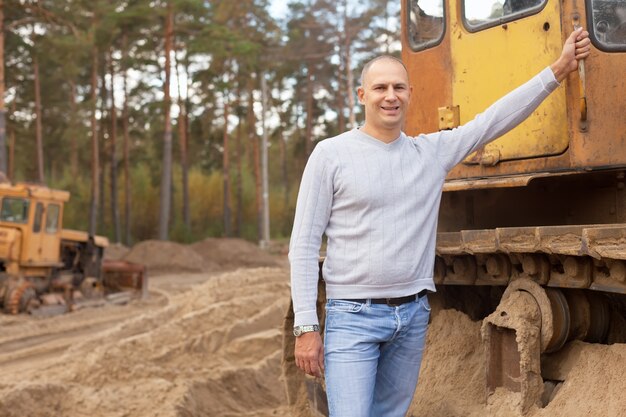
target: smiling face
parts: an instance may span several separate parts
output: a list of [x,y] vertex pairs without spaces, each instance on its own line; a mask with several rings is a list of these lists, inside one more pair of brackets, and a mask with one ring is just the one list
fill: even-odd
[[404,121],[411,94],[407,72],[403,65],[394,59],[384,57],[375,61],[364,71],[362,85],[357,91],[360,103],[365,107],[365,122],[361,130],[369,135],[387,143],[397,138],[400,134]]

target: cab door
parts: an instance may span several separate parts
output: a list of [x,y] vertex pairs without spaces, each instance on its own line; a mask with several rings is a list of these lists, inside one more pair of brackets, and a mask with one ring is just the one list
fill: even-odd
[[41,257],[42,249],[42,227],[45,204],[41,201],[33,201],[34,209],[34,213],[32,218],[32,222],[29,226],[30,230],[27,234],[28,238],[25,239],[23,253],[23,262],[28,265],[35,266],[39,265],[43,262]]
[[62,209],[60,203],[51,202],[46,205],[45,210],[43,228],[41,236],[41,257],[42,261],[51,264],[55,264],[59,262],[60,250],[60,234],[61,230],[60,223]]
[[58,203],[42,201],[37,201],[35,205],[33,220],[30,233],[29,244],[25,247],[26,263],[33,266],[51,266],[59,263],[60,241],[60,225],[61,205]]
[[[560,2],[556,0],[459,0],[457,13],[452,14],[451,37],[451,52],[454,71],[452,85],[452,103],[459,106],[461,124],[472,119],[499,98],[528,80],[559,57],[562,48]],[[468,164],[480,163],[484,165],[494,165],[501,161],[530,158],[560,154],[566,150],[569,144],[565,89],[561,87],[547,98],[524,123],[483,149],[469,156],[464,162]]]

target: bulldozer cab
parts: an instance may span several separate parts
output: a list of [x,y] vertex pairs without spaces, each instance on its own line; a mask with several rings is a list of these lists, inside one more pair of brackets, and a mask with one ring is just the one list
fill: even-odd
[[70,199],[67,191],[53,190],[41,186],[21,184],[12,185],[2,184],[0,188],[0,238],[3,242],[0,246],[0,257],[9,263],[16,262],[23,266],[30,267],[44,267],[59,266],[59,256],[62,224],[63,204]]
[[103,261],[104,250],[108,245],[108,239],[103,236],[94,236],[84,231],[63,229],[63,215],[64,205],[69,199],[71,193],[37,185],[0,183],[0,305],[4,312],[12,314],[27,312],[46,315],[64,313],[80,305],[103,302],[102,296],[114,297],[117,303],[124,303],[136,296],[147,297],[147,279],[144,266],[122,261]]
[[[409,66],[418,96],[430,98],[414,104],[418,116],[408,121],[408,133],[413,134],[457,127],[469,121],[495,101],[527,80],[541,68],[547,66],[559,57],[562,43],[561,2],[542,0],[464,0],[459,2],[459,10],[454,10],[457,3],[440,0],[409,0],[407,10],[408,47],[404,52],[404,59]],[[531,118],[512,131],[466,158],[465,165],[494,165],[502,161],[549,156],[563,153],[569,145],[565,89],[559,89],[546,99]],[[422,65],[441,64],[441,69],[418,68]],[[434,119],[439,115],[439,123]]]
[[570,2],[546,0],[403,0],[403,45],[402,58],[408,69],[415,99],[410,103],[405,131],[410,135],[457,127],[469,121],[500,97],[526,81],[558,58],[564,41],[575,27],[582,26],[589,31],[593,47],[591,56],[572,74],[518,127],[471,155],[450,173],[448,181],[475,178],[483,179],[533,174],[539,172],[577,172],[581,170],[621,167],[626,159],[624,144],[624,113],[626,100],[624,78],[618,75],[626,59],[626,2],[622,0],[577,0]]
[[[451,57],[455,64],[455,72],[452,81],[452,95],[454,104],[460,107],[460,124],[468,122],[499,98],[523,83],[537,72],[537,68],[546,67],[559,57],[562,48],[560,12],[561,2],[541,0],[512,0],[500,1],[468,0],[463,2],[462,13],[458,18],[462,21],[453,23],[451,30]],[[492,164],[501,161],[559,154],[566,150],[569,143],[565,96],[565,90],[561,88],[549,96],[528,120],[515,129],[466,159],[465,164],[485,163]],[[538,45],[530,49],[524,45]]]

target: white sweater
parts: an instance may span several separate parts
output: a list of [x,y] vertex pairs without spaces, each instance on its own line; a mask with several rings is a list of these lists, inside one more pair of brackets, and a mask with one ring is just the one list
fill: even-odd
[[319,251],[323,233],[327,235],[327,250],[323,271],[328,298],[376,298],[399,297],[416,293],[423,289],[435,290],[433,279],[437,222],[442,189],[447,173],[473,151],[502,135],[526,119],[559,84],[550,68],[546,68],[542,72],[495,103],[468,123],[456,129],[410,137],[402,133],[396,140],[387,144],[355,129],[319,143],[309,158],[301,181],[290,244],[291,288],[295,317],[294,325],[318,324],[316,308]]

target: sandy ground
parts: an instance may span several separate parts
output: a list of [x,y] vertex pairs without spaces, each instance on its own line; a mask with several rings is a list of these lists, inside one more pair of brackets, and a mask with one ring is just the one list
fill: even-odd
[[[161,242],[145,242],[131,251],[120,248],[114,257],[150,261],[150,299],[133,301],[127,305],[84,309],[57,317],[0,316],[0,417],[84,416],[90,417],[285,416],[299,415],[288,408],[281,371],[281,328],[283,314],[289,304],[288,270],[284,258],[271,257],[245,242],[209,240],[185,247]],[[515,394],[499,392],[487,399],[485,393],[484,358],[480,335],[480,323],[455,310],[441,310],[435,306],[417,392],[408,415],[434,417],[519,417]],[[626,416],[626,344],[596,345],[575,342],[570,344],[552,361],[564,382],[552,401],[544,408],[533,408],[527,415],[533,417],[597,416],[612,417]],[[193,256],[195,271],[173,272],[165,257],[175,263],[187,256]]]

